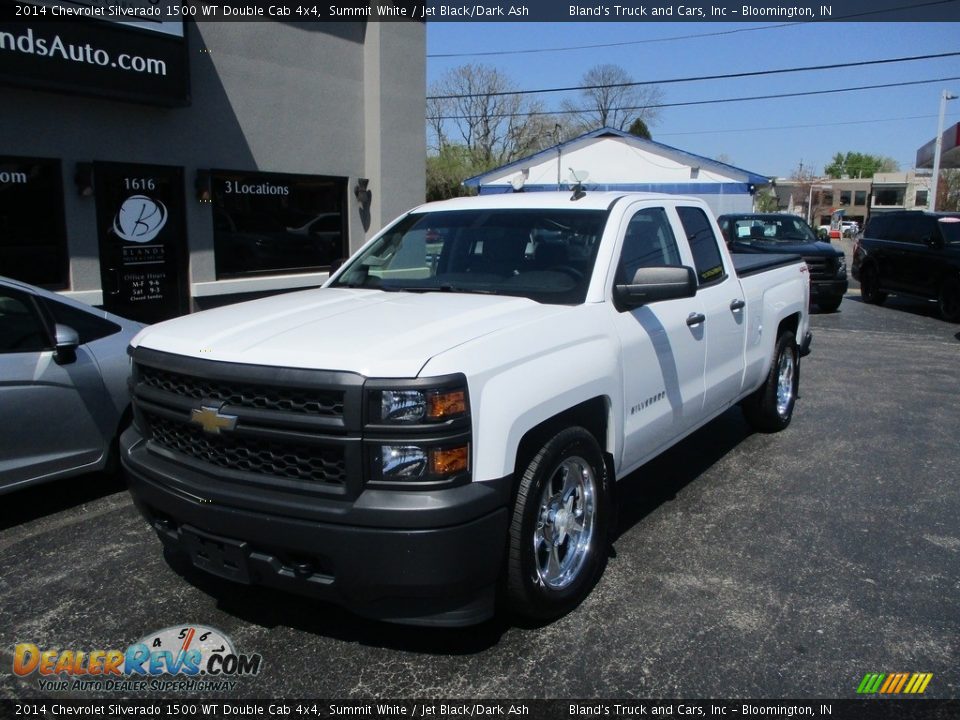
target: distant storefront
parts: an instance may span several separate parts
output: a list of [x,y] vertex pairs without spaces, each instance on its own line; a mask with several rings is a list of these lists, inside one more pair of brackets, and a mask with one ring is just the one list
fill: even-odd
[[125,24],[88,18],[60,21],[0,21],[0,231],[0,274],[49,288],[147,323],[250,296],[321,284],[332,265],[395,215],[424,200],[425,35],[421,23],[166,22]]

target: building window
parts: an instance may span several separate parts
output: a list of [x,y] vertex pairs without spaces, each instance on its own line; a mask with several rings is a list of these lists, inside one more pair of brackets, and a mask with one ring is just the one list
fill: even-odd
[[852,192],[849,190],[842,190],[840,193],[840,205],[851,205]]
[[875,205],[880,206],[903,206],[905,192],[903,188],[894,188],[890,189],[877,189],[875,192]]
[[337,260],[347,255],[346,198],[347,178],[287,174],[213,170],[211,174],[216,275],[217,279],[269,274],[325,271]]
[[65,226],[62,172],[60,160],[4,156],[0,156],[0,274],[25,282],[53,289],[68,288],[68,257]]
[[818,205],[833,205],[833,195],[832,191],[820,191],[817,198],[816,203]]
[[924,189],[925,190],[917,190],[915,197],[915,206],[921,206],[925,207],[928,203],[928,190]]
[[855,191],[854,198],[854,204],[858,206],[865,206],[866,204],[867,192],[864,190]]

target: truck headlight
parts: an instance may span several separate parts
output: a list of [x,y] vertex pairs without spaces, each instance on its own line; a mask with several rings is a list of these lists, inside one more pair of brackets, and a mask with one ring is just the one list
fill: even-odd
[[374,407],[379,406],[379,421],[389,423],[412,423],[439,422],[465,416],[468,410],[467,394],[464,388],[437,390],[379,390],[379,403],[374,403]]
[[379,447],[379,453],[374,456],[373,480],[377,481],[392,482],[404,482],[417,481],[430,482],[443,481],[465,472],[469,469],[469,444],[463,444],[450,447],[441,446],[425,448],[417,445],[389,445],[385,444]]
[[842,277],[846,277],[847,273],[847,267],[846,263],[845,258],[840,258],[837,269],[837,276]]

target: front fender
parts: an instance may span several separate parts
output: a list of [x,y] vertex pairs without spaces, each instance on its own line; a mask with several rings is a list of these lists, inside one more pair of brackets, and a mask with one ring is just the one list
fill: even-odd
[[544,322],[523,325],[480,338],[430,360],[421,376],[441,375],[450,372],[464,372],[468,379],[472,417],[473,443],[473,476],[475,480],[488,480],[514,473],[519,442],[529,430],[564,411],[593,398],[607,398],[607,436],[602,448],[618,458],[621,450],[622,403],[617,400],[620,396],[619,347],[607,320],[603,320],[599,305],[583,305]]

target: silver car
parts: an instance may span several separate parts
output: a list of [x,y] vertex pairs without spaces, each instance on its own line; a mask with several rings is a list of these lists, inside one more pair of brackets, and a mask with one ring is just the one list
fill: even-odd
[[128,380],[130,370],[126,347],[143,325],[26,284],[0,277],[0,495],[30,484],[103,469],[115,462],[115,438],[130,418]]

